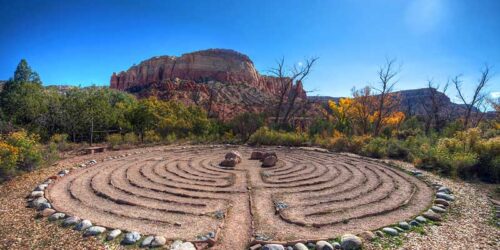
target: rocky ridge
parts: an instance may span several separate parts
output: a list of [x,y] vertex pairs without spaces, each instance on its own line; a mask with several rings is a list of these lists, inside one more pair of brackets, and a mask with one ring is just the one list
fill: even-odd
[[[111,76],[110,87],[116,89],[130,92],[142,97],[154,95],[164,99],[176,99],[191,104],[207,103],[213,89],[215,93],[214,111],[219,114],[224,113],[227,118],[232,117],[234,113],[245,111],[261,111],[279,94],[281,82],[279,78],[259,74],[249,57],[236,51],[224,49],[210,49],[184,54],[180,57],[172,56],[160,56],[151,58],[131,67],[126,71],[115,73]],[[307,98],[301,82],[295,82],[293,89],[297,91],[299,98]]]

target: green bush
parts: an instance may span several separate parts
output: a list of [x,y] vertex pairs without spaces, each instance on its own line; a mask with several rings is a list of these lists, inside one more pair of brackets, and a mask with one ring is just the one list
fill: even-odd
[[55,134],[51,136],[49,140],[49,143],[53,143],[57,148],[57,150],[61,151],[65,151],[73,149],[72,148],[70,144],[69,142],[68,144],[68,134]]
[[123,139],[121,134],[110,134],[112,135],[108,135],[106,138],[107,143],[109,144],[111,148],[115,149],[119,148],[117,147],[123,143]]
[[43,159],[43,153],[41,145],[38,142],[40,137],[34,134],[28,134],[26,131],[22,130],[21,131],[10,133],[5,139],[6,143],[10,145],[19,149],[18,165],[18,169],[24,171],[30,171],[34,169],[39,166]]
[[123,137],[123,142],[129,144],[136,144],[140,141],[139,140],[138,136],[134,133],[132,132],[128,132],[130,133],[126,133]]
[[403,142],[393,138],[387,141],[387,156],[391,158],[400,159],[407,159],[407,158],[409,154],[409,150]]
[[248,142],[252,145],[272,145],[295,146],[300,146],[308,144],[309,139],[307,135],[302,133],[280,131],[272,130],[266,127],[262,127],[255,132],[255,133],[251,135]]
[[382,158],[386,156],[387,154],[387,140],[383,138],[378,137],[373,139],[361,149],[361,154],[365,155],[366,156],[377,158]]
[[250,113],[246,112],[238,115],[232,119],[229,123],[232,131],[235,135],[239,136],[243,141],[247,141],[252,134],[264,125],[264,117],[262,114]]
[[161,141],[161,136],[153,130],[149,130],[145,132],[144,137],[144,142],[147,143],[157,143]]
[[8,144],[4,141],[0,140],[0,182],[1,182],[8,179],[16,173],[16,170],[17,162],[19,158],[19,150],[18,148]]

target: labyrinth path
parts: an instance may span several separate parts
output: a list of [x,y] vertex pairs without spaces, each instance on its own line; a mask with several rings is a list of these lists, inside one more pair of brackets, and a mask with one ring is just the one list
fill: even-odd
[[378,162],[344,155],[294,149],[262,149],[275,151],[280,159],[275,167],[262,168],[259,161],[248,159],[253,149],[246,147],[237,148],[243,156],[243,161],[233,169],[223,168],[218,165],[230,148],[193,147],[189,148],[171,148],[104,161],[93,166],[73,171],[50,187],[48,197],[57,210],[89,220],[98,225],[132,231],[138,231],[145,235],[162,235],[170,239],[197,240],[199,236],[218,231],[216,249],[244,249],[253,238],[277,241],[286,241],[335,237],[347,232],[354,233],[376,229],[414,216],[425,210],[432,201],[433,192],[427,185],[412,176]]

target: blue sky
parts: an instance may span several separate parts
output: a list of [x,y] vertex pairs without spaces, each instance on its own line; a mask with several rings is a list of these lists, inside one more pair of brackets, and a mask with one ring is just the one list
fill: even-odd
[[462,73],[466,89],[473,85],[479,76],[479,71],[485,63],[492,65],[495,73],[487,91],[500,94],[500,0],[366,0],[332,1],[321,0],[253,1],[205,0],[163,1],[143,0],[97,1],[93,0],[71,1],[46,0],[14,1],[0,0],[0,79],[9,79],[20,58],[26,58],[46,84],[107,85],[111,74],[128,68],[133,64],[156,55],[175,55],[208,48],[230,48],[249,55],[260,72],[264,73],[275,65],[275,60],[283,56],[289,64],[299,63],[309,57],[320,57],[319,61],[305,84],[307,90],[317,90],[310,95],[344,96],[351,94],[349,89],[377,83],[376,70],[388,58],[397,58],[402,65],[397,90],[424,87],[428,78],[442,83],[449,77]]

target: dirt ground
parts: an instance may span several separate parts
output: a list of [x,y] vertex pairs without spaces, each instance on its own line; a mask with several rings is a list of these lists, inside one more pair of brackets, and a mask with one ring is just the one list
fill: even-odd
[[[96,171],[91,168],[79,169],[59,181],[49,192],[57,209],[83,217],[90,216],[100,225],[130,229],[137,228],[140,224],[98,215],[107,208],[126,213],[111,215],[141,221],[148,215],[157,214],[149,218],[165,218],[157,228],[143,227],[147,234],[160,234],[171,236],[182,235],[183,239],[194,240],[198,234],[221,228],[217,249],[244,249],[254,236],[267,237],[271,240],[284,241],[316,237],[331,238],[345,232],[359,233],[364,230],[374,229],[417,214],[427,207],[431,199],[426,186],[414,178],[375,162],[365,162],[345,155],[272,148],[283,161],[274,168],[262,169],[259,162],[247,160],[253,148],[238,147],[245,160],[233,170],[224,170],[217,167],[217,163],[229,149],[214,147],[191,147],[175,146],[114,151],[88,156],[79,156],[62,160],[58,164],[20,176],[0,186],[0,248],[5,249],[116,249],[123,248],[115,243],[107,243],[95,237],[84,238],[79,233],[43,219],[35,219],[36,211],[26,207],[26,197],[36,185],[63,169],[70,169],[82,162],[95,158],[102,170]],[[473,245],[483,249],[495,249],[498,245],[498,230],[487,223],[491,216],[490,206],[485,197],[491,186],[439,179],[444,184],[455,190],[458,200],[441,226],[431,226],[427,235],[411,235],[400,244],[385,243],[367,244],[366,249],[377,249],[387,246],[404,249],[440,249],[441,245],[454,250],[459,246]],[[120,190],[135,192],[134,206],[125,211],[109,202],[109,198],[127,199]],[[93,206],[81,207],[67,195],[70,191],[76,193],[81,199],[98,200]],[[126,179],[147,185],[132,190],[122,181]],[[221,221],[210,216],[217,210],[225,211],[225,219]],[[288,207],[276,214],[275,201],[283,202]],[[96,190],[108,194],[108,199],[92,197]],[[150,191],[163,188],[170,196]],[[70,185],[70,180],[80,181],[82,185]],[[116,159],[102,161],[113,156],[124,156]],[[318,230],[312,224],[318,224],[324,230]],[[176,222],[182,226],[178,228],[172,225]],[[179,202],[170,206],[171,201]],[[179,215],[180,211],[188,216]]]

